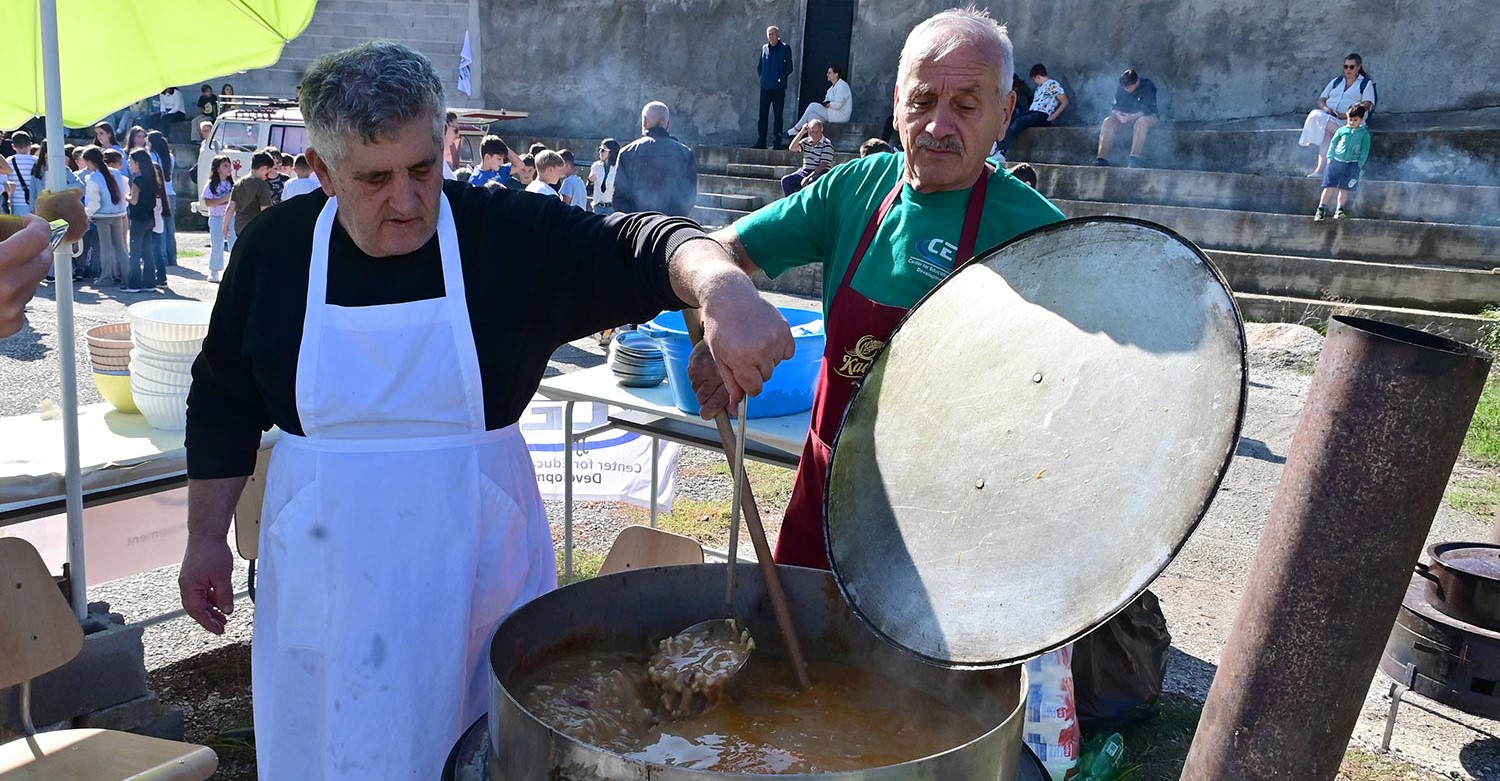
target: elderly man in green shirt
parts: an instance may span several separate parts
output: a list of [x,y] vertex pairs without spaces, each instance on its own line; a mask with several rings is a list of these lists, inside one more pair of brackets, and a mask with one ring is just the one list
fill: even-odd
[[[930,17],[911,32],[901,53],[894,99],[894,123],[907,153],[871,155],[836,167],[809,186],[742,219],[714,236],[728,247],[746,272],[762,269],[773,278],[797,266],[821,262],[827,344],[806,444],[775,554],[778,563],[829,569],[821,528],[831,441],[858,383],[905,313],[946,277],[981,251],[1029,230],[1063,219],[1063,214],[1032,188],[985,162],[992,143],[1003,136],[1014,110],[1013,51],[1006,29],[982,11],[954,9]],[[691,367],[704,418],[712,418],[729,400],[706,355],[699,351]]]

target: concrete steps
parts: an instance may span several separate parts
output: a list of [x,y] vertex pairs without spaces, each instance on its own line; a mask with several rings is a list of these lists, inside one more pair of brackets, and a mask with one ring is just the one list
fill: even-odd
[[698,174],[699,192],[729,194],[759,197],[763,203],[772,202],[784,196],[778,179],[708,174]]
[[1208,250],[1208,255],[1235,291],[1270,296],[1285,296],[1315,299],[1337,305],[1346,302],[1420,310],[1442,301],[1443,311],[1461,314],[1477,314],[1500,300],[1500,273],[1459,269]]
[[764,199],[759,195],[735,194],[699,191],[697,205],[701,206],[748,213],[757,209],[764,205]]
[[1500,227],[1433,224],[1386,220],[1356,219],[1315,223],[1310,216],[1274,214],[1169,206],[1053,199],[1055,204],[1070,217],[1113,215],[1133,217],[1159,223],[1176,231],[1205,248],[1259,254],[1272,254],[1487,270],[1500,266]]
[[[1382,130],[1378,114],[1370,126],[1374,135],[1370,160],[1364,173],[1366,182],[1381,180],[1441,184],[1494,185],[1500,182],[1500,128],[1472,128],[1415,130]],[[1301,129],[1233,129],[1189,128],[1164,124],[1152,131],[1144,157],[1147,164],[1157,168],[1299,177],[1312,169],[1317,150],[1296,144]],[[1026,131],[1013,145],[1010,161],[1072,165],[1091,165],[1095,156],[1098,134],[1097,125],[1037,128]],[[1128,145],[1122,137],[1120,148],[1109,156],[1118,164],[1124,164]]]
[[1357,303],[1252,294],[1235,292],[1235,298],[1243,316],[1247,321],[1300,323],[1313,326],[1325,323],[1333,315],[1352,315],[1410,327],[1451,338],[1461,342],[1472,343],[1480,339],[1498,321],[1477,315],[1435,312],[1430,310],[1380,306]]
[[[1069,165],[1036,164],[1040,190],[1050,197],[1063,200],[1138,203],[1310,216],[1321,192],[1321,181],[1301,176],[1264,176],[1164,169],[1132,169]],[[1500,187],[1491,187],[1368,180],[1361,184],[1353,209],[1361,218],[1500,227]]]
[[[691,218],[706,228],[716,228],[728,226],[741,217],[748,215],[749,211],[699,205],[694,208]],[[704,194],[700,193],[700,200]]]
[[777,180],[798,170],[799,166],[795,164],[780,165],[764,164],[731,163],[726,166],[726,173],[730,176],[769,179]]

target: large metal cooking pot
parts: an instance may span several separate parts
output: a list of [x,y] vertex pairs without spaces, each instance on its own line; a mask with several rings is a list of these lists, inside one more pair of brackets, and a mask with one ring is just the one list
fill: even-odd
[[[1246,401],[1245,337],[1234,299],[1223,278],[1196,246],[1160,226],[1117,217],[1053,224],[1022,235],[951,274],[903,320],[862,379],[833,445],[824,523],[834,573],[781,567],[807,657],[851,662],[931,691],[992,727],[983,736],[947,751],[897,766],[790,778],[1014,781],[1026,687],[1020,661],[1075,640],[1130,603],[1175,556],[1206,511],[1235,450]],[[640,649],[703,619],[724,616],[724,565],[628,572],[568,586],[518,610],[497,630],[491,646],[493,776],[510,781],[673,781],[739,775],[644,764],[574,740],[531,717],[507,688],[530,665],[543,665],[554,650],[584,645],[605,650]],[[759,642],[772,650],[780,640],[755,567],[740,565],[736,607]]]
[[1429,564],[1416,564],[1418,574],[1427,580],[1427,596],[1434,606],[1454,618],[1491,630],[1500,630],[1500,544],[1473,542],[1440,542],[1428,547]]
[[[494,695],[490,723],[490,776],[500,781],[681,781],[748,776],[646,764],[578,741],[540,721],[522,707],[508,686],[533,665],[546,662],[552,650],[588,647],[611,650],[651,648],[653,643],[707,617],[724,615],[725,564],[712,564],[628,571],[573,584],[543,596],[517,610],[498,629],[491,643],[491,678]],[[836,773],[774,776],[787,779],[831,778],[867,781],[1015,781],[1022,740],[1025,669],[1019,666],[978,671],[956,671],[929,665],[874,636],[846,606],[830,572],[783,566],[779,570],[808,659],[847,661],[940,695],[952,708],[973,713],[992,728],[982,736],[934,756],[888,767]],[[758,567],[741,563],[734,611],[757,639],[759,664],[781,653],[779,637]]]

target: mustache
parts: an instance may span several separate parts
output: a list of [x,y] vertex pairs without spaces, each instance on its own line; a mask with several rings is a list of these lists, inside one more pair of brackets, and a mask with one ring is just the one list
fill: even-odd
[[919,148],[936,150],[963,154],[964,150],[962,143],[956,136],[949,136],[939,139],[935,138],[929,133],[924,131],[918,135],[914,144]]

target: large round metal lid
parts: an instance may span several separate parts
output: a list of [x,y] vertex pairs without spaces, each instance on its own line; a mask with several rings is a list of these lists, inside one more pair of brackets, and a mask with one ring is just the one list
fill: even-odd
[[847,600],[865,621],[888,640],[937,663],[984,667],[1020,661],[1078,638],[1127,605],[1166,567],[1208,508],[1236,447],[1246,396],[1245,339],[1236,306],[1223,278],[1195,246],[1161,226],[1118,218],[1071,220],[1032,231],[978,258],[940,284],[901,323],[853,398],[834,445],[826,510],[826,533],[834,572]]

